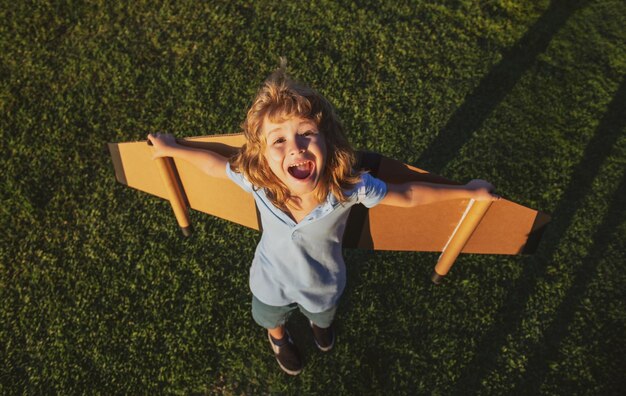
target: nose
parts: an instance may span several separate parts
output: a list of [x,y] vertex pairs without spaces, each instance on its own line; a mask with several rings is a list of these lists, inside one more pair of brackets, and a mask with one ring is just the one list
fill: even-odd
[[307,147],[306,148],[307,143],[305,139],[301,139],[297,136],[292,142],[289,148],[289,151],[291,155],[293,155],[305,152]]

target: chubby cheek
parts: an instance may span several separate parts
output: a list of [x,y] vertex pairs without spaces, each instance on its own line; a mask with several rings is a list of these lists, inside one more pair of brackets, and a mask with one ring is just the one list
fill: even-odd
[[278,177],[279,173],[282,169],[282,160],[283,156],[278,150],[269,148],[265,150],[264,156],[270,168]]

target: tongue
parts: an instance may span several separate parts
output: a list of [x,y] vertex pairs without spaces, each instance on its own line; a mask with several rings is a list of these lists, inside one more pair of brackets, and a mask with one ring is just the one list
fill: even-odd
[[298,165],[300,166],[290,168],[290,173],[296,178],[300,179],[304,179],[309,176],[310,172],[309,166],[310,165],[307,164],[303,165]]

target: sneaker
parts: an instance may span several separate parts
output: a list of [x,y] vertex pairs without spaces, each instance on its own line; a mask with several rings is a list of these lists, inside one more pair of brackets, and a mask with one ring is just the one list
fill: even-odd
[[296,346],[293,342],[287,330],[285,328],[285,333],[282,339],[276,340],[268,333],[268,338],[277,361],[282,370],[291,375],[297,375],[302,371],[303,365],[299,352]]
[[312,329],[314,341],[319,349],[324,352],[330,351],[333,347],[335,342],[335,336],[332,323],[328,328],[323,328],[319,327],[310,320],[310,325]]

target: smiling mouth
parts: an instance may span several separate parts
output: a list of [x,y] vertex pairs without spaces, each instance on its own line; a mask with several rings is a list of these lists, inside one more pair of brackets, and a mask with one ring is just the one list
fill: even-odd
[[307,179],[311,174],[314,166],[313,162],[309,161],[305,161],[296,163],[289,166],[288,169],[289,174],[295,178],[301,180]]

